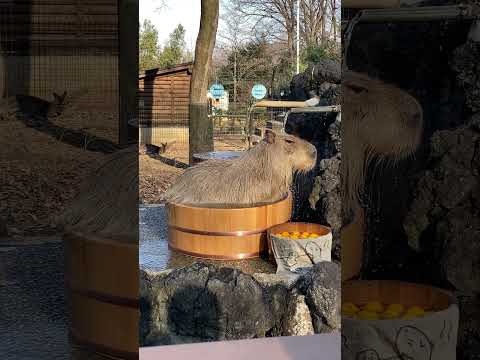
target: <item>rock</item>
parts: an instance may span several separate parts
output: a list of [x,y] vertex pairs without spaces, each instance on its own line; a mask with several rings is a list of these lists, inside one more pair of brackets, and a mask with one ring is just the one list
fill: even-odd
[[480,261],[480,246],[477,240],[480,229],[480,185],[478,181],[478,175],[480,171],[480,133],[477,129],[480,119],[480,115],[476,115],[470,121],[468,125],[452,130],[437,131],[431,138],[431,150],[425,171],[418,181],[413,194],[413,201],[404,222],[404,227],[411,247],[420,252],[427,252],[436,258],[442,266],[446,278],[456,289],[472,293],[480,293],[480,278],[477,273],[471,271]]
[[251,276],[264,288],[270,288],[274,286],[285,286],[288,290],[293,286],[298,279],[298,276],[290,276],[282,274],[274,274],[260,273],[256,273]]
[[480,111],[480,68],[478,65],[478,59],[480,56],[480,43],[471,41],[468,41],[455,50],[452,63],[452,68],[457,74],[457,80],[464,90],[465,91],[467,106],[474,112]]
[[[140,278],[140,346],[178,344],[200,342],[258,338],[263,337],[297,335],[310,335],[315,333],[330,331],[339,327],[340,287],[340,267],[335,263],[321,263],[314,267],[308,274],[296,279],[268,274],[247,275],[235,269],[217,267],[200,263],[196,263],[188,267],[156,273],[141,271]],[[336,306],[331,301],[339,302]]]
[[341,274],[339,265],[332,262],[322,262],[314,266],[311,273],[299,280],[298,289],[305,294],[305,300],[310,310],[315,333],[324,333],[339,330],[341,326],[340,305],[341,307]]
[[338,114],[338,115],[335,120],[329,127],[328,131],[330,140],[332,142],[334,150],[338,155],[341,151],[341,114]]
[[319,176],[319,171],[322,171],[322,160],[334,157],[339,154],[337,147],[336,140],[332,138],[333,132],[338,126],[334,125],[337,121],[337,114],[333,113],[326,113],[324,114],[291,114],[285,127],[286,132],[297,136],[312,143],[317,148],[317,165],[314,171],[304,174],[296,174],[293,189],[295,204],[292,218],[295,221],[300,221],[318,223],[328,225],[325,216],[321,209],[316,210],[311,208],[309,197],[314,188],[315,182],[315,177]]
[[332,157],[321,160],[319,166],[318,173],[315,179],[313,189],[309,197],[309,201],[311,208],[321,215],[321,222],[328,225],[332,228],[333,238],[333,248],[336,253],[340,254],[340,231],[342,227],[342,216],[341,177],[341,153],[340,122],[338,118],[334,123],[331,124],[328,131],[329,135],[329,142],[336,153]]
[[318,106],[330,106],[337,105],[341,104],[341,85],[327,83],[323,83],[320,87],[319,95],[320,99]]
[[325,85],[322,89],[321,86],[325,83],[336,84],[340,84],[341,80],[341,67],[340,62],[328,59],[324,59],[319,62],[308,67],[304,72],[294,76],[291,82],[290,87],[291,94],[294,99],[302,101],[309,99],[313,93],[318,95],[326,90]]
[[436,237],[438,242],[444,246],[440,260],[441,265],[448,281],[455,286],[456,289],[473,294],[474,293],[480,294],[480,272],[471,270],[477,268],[480,261],[480,243],[479,239],[480,227],[480,212],[476,211],[469,206],[459,206],[448,213],[448,216],[441,220],[436,227]]
[[314,335],[314,330],[312,322],[312,318],[308,307],[305,302],[305,296],[296,294],[292,296],[291,300],[288,306],[287,312],[283,327],[285,336],[303,336]]
[[222,268],[197,263],[189,267],[175,270],[165,275],[144,275],[142,281],[146,282],[141,288],[141,344],[159,344],[178,343],[178,338],[182,341],[214,341],[244,339],[263,337],[280,330],[280,319],[286,306],[286,287],[274,286],[268,293],[252,277],[234,269]]
[[317,63],[308,67],[307,72],[311,72],[313,79],[319,83],[329,82],[330,83],[341,84],[341,65],[339,61],[328,59],[322,59]]
[[459,299],[460,317],[458,335],[458,339],[459,359],[470,360],[478,360],[480,357],[480,296],[465,296],[461,294],[457,294],[457,298]]

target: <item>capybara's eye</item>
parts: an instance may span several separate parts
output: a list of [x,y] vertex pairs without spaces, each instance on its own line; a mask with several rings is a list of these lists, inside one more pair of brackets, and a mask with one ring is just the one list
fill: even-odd
[[286,142],[291,144],[295,142],[294,141],[290,139],[285,139]]

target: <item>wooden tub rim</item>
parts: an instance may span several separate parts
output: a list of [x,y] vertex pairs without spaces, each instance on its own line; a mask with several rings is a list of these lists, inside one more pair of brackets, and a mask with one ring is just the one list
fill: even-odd
[[449,313],[453,311],[458,311],[458,305],[455,303],[451,303],[447,308],[427,314],[420,317],[415,318],[411,319],[378,319],[372,320],[354,319],[346,317],[342,315],[342,322],[360,322],[363,324],[377,324],[380,322],[385,322],[385,323],[389,322],[397,325],[404,324],[414,324],[430,318],[435,317]]
[[424,288],[422,289],[428,288],[440,293],[441,293],[450,299],[451,304],[457,304],[457,301],[453,293],[445,289],[434,286],[428,284],[416,283],[398,280],[347,280],[342,283],[342,287],[347,286],[352,283],[361,284],[367,284],[380,283],[385,282],[397,284],[403,286],[409,286],[419,288]]
[[326,236],[330,234],[332,234],[332,228],[328,226],[320,224],[304,222],[289,222],[291,221],[281,224],[275,225],[268,229],[267,231],[269,235],[273,232],[275,228],[289,224],[296,225],[313,225],[321,227],[323,229],[327,230],[329,231],[325,234],[318,234],[321,236]]
[[[448,290],[426,284],[407,282],[408,281],[392,280],[347,280],[342,282],[342,289],[350,283],[360,284],[369,284],[385,282],[417,288],[427,289],[427,288],[444,295],[448,298],[449,302],[449,306],[441,310],[433,312],[422,317],[411,319],[385,319],[367,320],[353,319],[346,317],[342,317],[342,321],[356,322],[360,321],[363,323],[377,323],[380,321],[389,321],[397,324],[414,323],[431,317],[436,316],[450,312],[455,310],[458,311],[458,301],[456,297]],[[344,301],[342,298],[342,302]]]
[[63,238],[68,240],[73,239],[78,240],[82,240],[88,242],[97,243],[119,247],[121,247],[137,251],[139,247],[139,244],[134,244],[130,242],[118,241],[111,239],[111,237],[104,237],[94,234],[84,233],[77,231],[71,231],[64,234]]
[[193,206],[185,204],[170,203],[166,203],[167,206],[174,206],[175,208],[188,209],[199,210],[220,211],[222,212],[226,210],[229,211],[244,211],[248,209],[259,209],[271,206],[277,205],[277,204],[291,200],[292,196],[290,190],[283,198],[274,202],[255,206],[236,207],[230,208],[209,207]]

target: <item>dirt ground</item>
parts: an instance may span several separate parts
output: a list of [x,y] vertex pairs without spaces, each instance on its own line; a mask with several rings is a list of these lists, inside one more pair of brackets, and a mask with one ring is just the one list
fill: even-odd
[[[61,214],[66,204],[77,194],[82,182],[105,161],[108,155],[98,152],[88,151],[62,142],[53,136],[27,126],[13,116],[0,118],[0,139],[2,146],[0,153],[0,225],[6,225],[8,235],[20,237],[27,235],[53,234],[57,232],[56,217]],[[181,143],[173,146],[164,154],[155,158],[145,155],[140,155],[139,164],[139,192],[140,202],[146,204],[157,204],[163,202],[163,193],[182,172],[188,161],[188,144]],[[115,114],[101,114],[93,111],[80,113],[79,111],[65,114],[53,121],[56,125],[75,130],[82,130],[104,139],[116,141],[117,129],[114,125]],[[244,149],[242,143],[215,141],[215,150],[219,151]]]
[[[67,202],[77,193],[80,183],[104,160],[106,155],[100,153],[88,151],[61,142],[49,135],[27,126],[13,116],[0,119],[0,139],[2,146],[0,153],[0,222],[4,222],[11,236],[55,233],[55,217],[60,213]],[[61,118],[61,122],[68,123],[68,118]],[[103,130],[102,136],[107,132]]]
[[139,164],[140,168],[139,179],[139,195],[140,203],[145,204],[158,204],[163,202],[163,194],[173,182],[177,176],[181,174],[183,170],[170,165],[168,165],[157,159],[149,157],[148,155],[140,155],[140,159]]
[[[165,154],[157,157],[153,157],[148,155],[140,155],[139,166],[139,193],[140,203],[145,204],[159,204],[163,202],[163,194],[179,175],[184,171],[184,167],[188,165],[188,145],[183,143],[173,145]],[[238,142],[217,140],[214,145],[215,151],[237,151],[245,149],[244,143]]]

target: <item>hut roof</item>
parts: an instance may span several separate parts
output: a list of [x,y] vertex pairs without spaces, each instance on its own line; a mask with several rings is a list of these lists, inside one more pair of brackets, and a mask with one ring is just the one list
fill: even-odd
[[178,72],[187,71],[190,75],[192,72],[193,66],[193,62],[187,62],[189,63],[184,63],[176,65],[171,67],[163,68],[158,68],[150,69],[143,71],[142,70],[139,74],[139,79],[155,76],[164,75],[170,74]]

